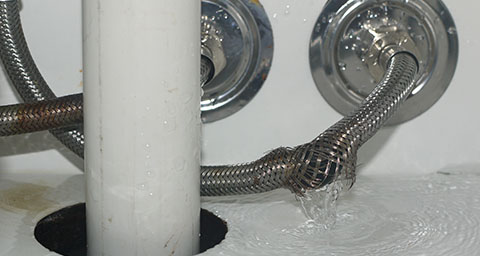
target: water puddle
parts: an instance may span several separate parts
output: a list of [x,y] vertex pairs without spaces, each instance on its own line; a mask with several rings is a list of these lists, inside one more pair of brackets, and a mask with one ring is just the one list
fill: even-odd
[[202,255],[326,255],[346,256],[387,255],[477,255],[480,249],[480,171],[470,172],[443,172],[420,176],[403,177],[387,176],[359,177],[351,191],[338,197],[342,189],[337,183],[309,195],[300,202],[287,190],[278,190],[263,194],[240,197],[206,199],[202,206],[227,220],[229,224],[229,232],[224,242]]

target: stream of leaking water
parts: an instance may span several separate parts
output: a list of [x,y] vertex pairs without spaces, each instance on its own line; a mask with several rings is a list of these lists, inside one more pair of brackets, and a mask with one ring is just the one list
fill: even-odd
[[[458,172],[444,171],[422,176],[387,176],[359,177],[352,190],[337,200],[337,213],[323,209],[324,215],[306,217],[302,209],[302,205],[288,190],[278,190],[262,194],[238,197],[210,198],[204,199],[203,207],[217,214],[228,222],[229,230],[226,238],[221,244],[201,255],[308,255],[429,255],[478,255],[480,249],[480,175],[478,168],[471,172]],[[316,202],[331,203],[334,197],[327,198],[324,194],[315,194],[307,204]],[[311,225],[311,218],[325,221],[324,226],[319,228]],[[334,228],[327,215],[333,216]]]
[[300,201],[304,213],[308,219],[303,228],[314,230],[315,229],[324,230],[328,230],[334,227],[337,217],[337,200],[344,187],[342,182],[337,180],[327,185],[320,189],[312,191],[307,191],[304,196],[296,198]]

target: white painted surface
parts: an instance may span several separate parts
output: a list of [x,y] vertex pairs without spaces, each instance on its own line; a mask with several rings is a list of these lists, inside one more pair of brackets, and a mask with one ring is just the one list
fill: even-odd
[[101,255],[109,256],[126,255],[192,255],[197,253],[199,248],[200,198],[199,180],[200,156],[200,65],[200,2],[188,0],[151,0],[139,2],[134,0],[85,0],[83,5],[84,49],[85,154],[88,256]]
[[[229,118],[204,126],[203,160],[205,164],[237,163],[256,159],[267,151],[280,146],[293,146],[309,141],[341,117],[322,97],[316,87],[311,76],[308,57],[309,41],[314,24],[326,1],[308,0],[262,0],[272,24],[274,39],[274,57],[271,71],[265,84],[256,97],[243,109]],[[360,150],[358,162],[360,175],[368,174],[425,173],[453,164],[480,162],[480,119],[476,111],[480,110],[480,102],[477,98],[480,93],[480,88],[476,84],[477,68],[480,57],[480,35],[477,30],[480,25],[480,21],[470,18],[477,16],[480,9],[480,2],[446,0],[445,3],[450,10],[457,26],[460,43],[460,52],[459,61],[454,79],[444,96],[428,111],[419,117],[400,126],[383,129]]]
[[[477,255],[480,248],[480,199],[474,195],[480,194],[480,165],[446,167],[437,173],[407,177],[403,175],[374,175],[360,177],[356,186],[346,195],[338,200],[337,222],[333,230],[308,229],[305,224],[307,220],[300,208],[300,204],[288,190],[278,190],[262,194],[243,196],[216,198],[204,198],[202,207],[220,216],[227,221],[229,230],[225,239],[222,243],[200,255],[205,256],[264,256],[275,255],[284,256],[299,255],[340,256],[363,255],[382,256],[386,255],[405,256],[415,255],[432,256],[464,256]],[[24,174],[16,173],[4,176],[0,182],[0,224],[2,228],[0,235],[0,255],[11,256],[23,256],[27,255],[46,256],[59,255],[48,251],[36,242],[32,234],[36,221],[55,210],[84,201],[84,181],[81,175],[66,175]],[[21,192],[26,187],[31,195],[34,190],[34,196],[22,198],[16,202],[8,201],[11,191]],[[42,208],[31,207],[25,208],[26,203],[35,203],[35,199],[50,202]]]
[[[274,29],[274,57],[271,71],[263,87],[255,98],[246,107],[229,118],[204,126],[202,158],[205,164],[234,163],[256,159],[266,151],[282,145],[292,146],[308,141],[341,117],[330,107],[317,90],[310,73],[308,58],[308,44],[314,23],[326,0],[262,0]],[[480,92],[480,87],[476,86],[476,69],[480,53],[480,35],[477,30],[480,20],[472,19],[480,9],[480,2],[447,0],[445,2],[456,22],[460,43],[460,56],[454,80],[445,94],[429,111],[417,118],[400,126],[384,129],[359,151],[360,175],[379,173],[424,173],[452,164],[479,162],[480,150],[480,119],[474,114],[480,107],[480,101],[476,99]],[[23,0],[22,16],[27,37],[34,56],[47,80],[58,95],[81,91],[81,25],[80,0],[65,1],[59,0]],[[18,136],[0,139],[0,167],[11,171],[20,170],[55,171],[79,173],[80,161],[57,143],[53,143],[50,135],[45,138],[43,132],[27,136]],[[10,86],[0,86],[0,104],[16,102]],[[0,81],[6,82],[2,72]],[[69,155],[68,160],[62,155]]]
[[[264,86],[255,98],[243,109],[227,119],[204,126],[203,161],[208,164],[219,163],[233,163],[255,159],[270,149],[283,145],[295,145],[309,140],[341,117],[328,105],[317,90],[311,77],[308,61],[308,43],[314,23],[326,0],[262,0],[273,26],[275,48],[272,69]],[[369,175],[368,179],[390,180],[378,176],[383,174],[390,176],[432,173],[451,165],[453,170],[464,170],[454,166],[474,163],[469,170],[480,173],[480,120],[478,116],[480,88],[476,79],[480,45],[479,20],[475,18],[480,10],[480,2],[463,0],[444,0],[455,20],[460,40],[460,56],[454,80],[444,96],[425,114],[403,125],[383,130],[360,151],[360,175]],[[41,71],[58,95],[81,91],[81,14],[80,10],[81,0],[23,0],[22,16],[27,39]],[[31,135],[0,138],[0,179],[39,184],[55,187],[67,178],[63,175],[80,174],[81,160],[69,153],[45,133],[36,133]],[[17,214],[0,210],[1,228],[0,255],[16,256],[31,255],[56,255],[47,251],[33,241],[31,232],[34,221],[25,218],[25,212]],[[256,204],[247,203],[237,206],[252,212],[256,209],[261,218],[276,215],[275,221],[269,222],[251,220],[249,227],[257,225],[262,232],[270,232],[272,227],[294,223],[289,216],[279,216],[280,212],[293,212],[291,196],[287,193],[275,203],[272,212],[259,212]],[[55,199],[59,207],[83,201],[80,180],[67,182],[54,194],[67,196],[66,200]],[[18,102],[2,73],[0,73],[0,104]],[[212,209],[223,213],[223,217],[235,221],[234,217],[225,214],[236,209],[227,203]],[[478,213],[473,217],[476,222],[480,214],[467,207],[475,198],[476,190],[463,190],[472,196],[465,196],[468,213]],[[388,205],[405,202],[407,196],[417,196],[417,194],[398,194],[399,201],[392,200]],[[352,192],[355,198],[357,188],[361,192],[364,183],[360,178]],[[479,233],[477,224],[463,234]],[[387,191],[405,189],[401,184],[395,185]],[[385,207],[380,202],[374,210],[382,211]],[[425,251],[423,255],[440,255],[433,251]],[[457,191],[449,189],[449,196],[454,196]],[[438,197],[429,198],[434,202],[444,199]],[[259,196],[250,198],[251,202],[258,201]],[[258,249],[268,253],[266,246]],[[216,255],[214,250],[206,255]],[[445,190],[451,187],[443,183]],[[406,231],[420,231],[417,229],[407,229]],[[451,231],[461,237],[462,233]],[[375,225],[374,221],[364,223]],[[30,173],[42,174],[37,177]],[[2,182],[1,190],[6,189]]]

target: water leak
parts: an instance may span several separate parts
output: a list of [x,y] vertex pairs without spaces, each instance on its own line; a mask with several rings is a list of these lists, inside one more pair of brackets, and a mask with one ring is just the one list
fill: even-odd
[[336,215],[336,204],[339,194],[343,189],[342,182],[336,181],[320,189],[314,191],[310,191],[306,192],[304,196],[297,198],[300,200],[302,208],[304,212],[308,219],[306,223],[305,228],[325,230],[329,230],[335,225],[337,216]]
[[[214,212],[228,222],[229,232],[225,241],[202,255],[230,255],[234,256],[263,255],[328,255],[345,256],[356,255],[360,256],[373,255],[477,255],[480,250],[480,200],[477,196],[480,192],[480,173],[478,169],[470,172],[454,172],[449,170],[422,176],[388,176],[358,177],[356,184],[348,193],[340,196],[336,202],[332,201],[337,195],[327,193],[328,189],[310,195],[311,200],[307,204],[316,202],[319,212],[331,212],[325,215],[315,215],[325,224],[312,228],[311,221],[302,210],[302,205],[288,190],[279,190],[256,195],[216,198],[205,198],[202,207]],[[333,216],[335,226],[328,228],[324,228],[332,223],[328,216]],[[335,207],[328,210],[322,207],[333,203]]]

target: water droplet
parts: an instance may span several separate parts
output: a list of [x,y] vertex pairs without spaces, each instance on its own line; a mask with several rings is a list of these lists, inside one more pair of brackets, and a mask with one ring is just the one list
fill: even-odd
[[328,22],[331,23],[332,22],[334,18],[334,14],[332,13],[333,14],[329,14],[328,17]]
[[340,70],[345,71],[347,69],[347,65],[345,63],[341,62],[339,63],[338,64],[338,65],[340,69]]
[[345,50],[348,50],[349,48],[349,46],[347,44],[345,47]]
[[273,19],[276,19],[277,17],[277,13],[275,13],[272,15]]
[[154,195],[152,191],[151,193],[150,191],[149,196],[153,196]]
[[228,19],[228,14],[224,13],[223,17],[224,19]]
[[307,21],[307,19],[305,17],[303,20],[303,23],[306,23]]
[[145,146],[146,148],[150,148],[150,144],[146,144]]
[[146,111],[150,111],[151,108],[148,106],[144,109],[146,109]]
[[452,26],[452,27],[449,28],[448,31],[449,34],[455,34],[457,32],[456,28]]
[[146,190],[147,186],[147,185],[143,183],[143,184],[138,185],[138,189],[144,191],[142,190]]
[[146,176],[149,177],[154,177],[155,176],[155,172],[150,170],[146,172]]
[[165,131],[170,132],[174,131],[176,129],[176,125],[175,121],[171,121],[165,120],[163,122],[163,129],[164,127]]

